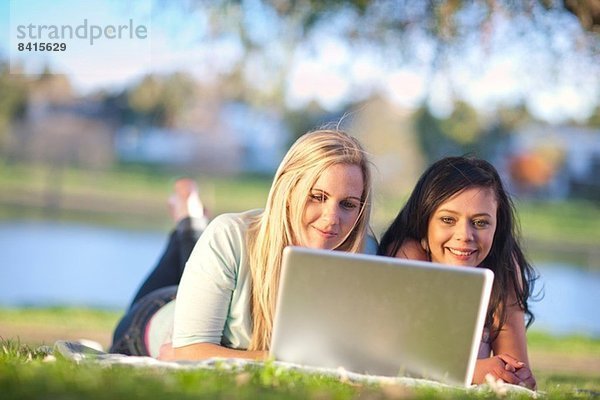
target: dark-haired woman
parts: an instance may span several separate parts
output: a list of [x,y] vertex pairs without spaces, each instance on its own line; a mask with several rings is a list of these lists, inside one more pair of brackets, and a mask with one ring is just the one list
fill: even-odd
[[488,162],[480,159],[465,157],[447,157],[432,164],[421,176],[407,202],[382,237],[378,254],[402,258],[420,259],[449,265],[484,268],[494,271],[495,277],[473,381],[477,384],[485,381],[486,375],[491,374],[494,378],[535,389],[536,382],[529,365],[526,341],[526,319],[528,327],[534,319],[528,305],[536,275],[534,270],[522,252],[516,228],[514,206],[503,185],[497,170]]

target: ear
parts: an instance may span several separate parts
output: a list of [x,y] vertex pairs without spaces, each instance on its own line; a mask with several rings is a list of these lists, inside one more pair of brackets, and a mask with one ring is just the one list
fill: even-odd
[[420,242],[421,246],[426,253],[429,253],[429,248],[428,243],[426,239],[427,238],[422,238]]

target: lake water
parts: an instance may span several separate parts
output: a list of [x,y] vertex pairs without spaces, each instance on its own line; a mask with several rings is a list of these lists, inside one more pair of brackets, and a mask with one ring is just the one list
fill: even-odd
[[[150,272],[165,246],[167,232],[154,232],[126,230],[59,222],[27,222],[16,221],[0,223],[0,306],[46,305],[88,306],[113,309],[124,309],[144,277]],[[531,306],[537,318],[533,328],[557,334],[579,333],[600,337],[600,272],[580,269],[558,264],[536,265],[541,275],[538,287],[544,285],[545,297]]]

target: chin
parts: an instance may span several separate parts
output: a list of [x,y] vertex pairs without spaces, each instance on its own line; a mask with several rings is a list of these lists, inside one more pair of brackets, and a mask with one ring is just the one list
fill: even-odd
[[441,263],[454,266],[463,267],[470,267],[474,266],[472,261],[468,260],[463,260],[451,259],[449,260],[445,260],[441,262]]
[[470,267],[476,267],[478,265],[477,262],[469,261],[462,261],[458,263],[455,264],[459,266]]
[[314,249],[320,249],[325,250],[329,249],[328,245],[325,243],[315,241],[304,247],[306,247]]

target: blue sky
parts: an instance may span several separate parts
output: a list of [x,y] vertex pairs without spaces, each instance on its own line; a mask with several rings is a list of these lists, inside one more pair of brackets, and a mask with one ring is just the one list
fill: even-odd
[[[154,8],[152,0],[123,1],[113,0],[57,0],[50,2],[46,0],[2,0],[0,19],[0,55],[10,58],[12,67],[24,68],[25,73],[36,74],[47,64],[54,72],[67,74],[78,90],[85,92],[101,88],[116,90],[148,73],[167,73],[178,70],[186,70],[196,76],[208,79],[217,71],[228,69],[241,50],[236,42],[224,40],[208,43],[203,42],[207,24],[206,17],[199,12],[189,13],[177,7]],[[115,27],[129,23],[130,19],[134,21],[134,26],[142,25],[148,28],[148,38],[144,40],[137,39],[109,40],[105,38],[98,39],[91,47],[89,39],[55,40],[67,43],[67,52],[19,52],[16,48],[18,42],[26,42],[17,38],[17,26],[30,24],[61,27],[65,25],[77,28],[87,20],[88,26],[95,25],[103,29],[110,25]]]
[[[69,38],[53,41],[66,43],[67,49],[63,52],[39,52],[17,51],[17,43],[36,42],[32,38],[18,39],[17,28],[22,25],[27,30],[28,25],[41,26],[68,26],[75,30],[86,23],[90,28],[93,24],[101,30],[109,25],[117,27],[126,24],[133,18],[134,26],[143,25],[151,31],[151,23],[149,1],[138,1],[136,7],[130,8],[122,2],[108,0],[59,0],[50,2],[41,0],[9,0],[9,4],[4,0],[1,24],[3,28],[2,49],[4,54],[8,53],[12,67],[24,68],[25,73],[37,73],[45,65],[50,65],[52,69],[68,75],[74,80],[76,85],[81,88],[107,85],[123,85],[130,79],[143,73],[147,66],[151,64],[151,40],[130,39],[121,29],[123,39],[99,39],[91,44],[89,28],[79,32],[87,38]],[[37,37],[36,29],[32,32]],[[6,49],[6,43],[11,47]],[[48,30],[42,31],[47,34]]]
[[[577,57],[575,47],[579,26],[574,19],[561,21],[563,34],[552,38],[552,51],[565,55],[556,61],[546,52],[532,51],[530,44],[543,39],[532,33],[523,38],[514,32],[514,27],[507,21],[497,20],[494,36],[487,47],[475,46],[451,57],[444,70],[432,71],[429,67],[432,55],[431,44],[419,37],[409,37],[418,56],[409,61],[395,62],[386,59],[369,47],[352,48],[332,29],[320,32],[317,40],[309,40],[289,55],[284,47],[271,46],[266,57],[254,57],[247,60],[246,71],[259,88],[272,84],[273,68],[293,59],[289,66],[286,102],[291,106],[302,106],[313,100],[320,102],[325,108],[334,109],[345,100],[359,98],[369,92],[380,91],[400,106],[413,107],[426,99],[441,116],[450,112],[454,97],[465,99],[483,111],[492,111],[499,105],[514,105],[523,100],[535,115],[553,122],[560,122],[566,118],[585,119],[592,111],[600,99],[600,75],[588,72],[598,70],[588,60]],[[183,69],[199,79],[208,80],[231,67],[242,54],[241,44],[236,37],[223,34],[216,39],[207,40],[211,26],[207,15],[200,10],[190,11],[180,7],[165,6],[157,8],[152,0],[125,1],[109,0],[0,0],[0,53],[5,59],[10,55],[11,66],[20,66],[27,73],[37,73],[47,63],[56,71],[67,74],[77,90],[83,93],[101,88],[117,90],[148,73],[166,73]],[[97,40],[92,47],[86,39],[64,40],[69,48],[64,52],[17,52],[16,26],[23,24],[79,26],[85,20],[102,28],[128,23],[130,19],[148,29],[148,39]],[[269,23],[268,13],[265,21],[252,25],[251,34],[260,40],[268,40],[270,35],[281,33],[286,28]],[[247,8],[248,18],[256,19],[256,8]],[[334,22],[343,24],[343,19]]]

